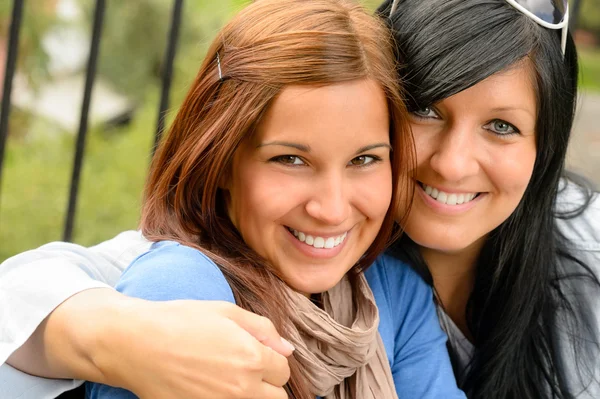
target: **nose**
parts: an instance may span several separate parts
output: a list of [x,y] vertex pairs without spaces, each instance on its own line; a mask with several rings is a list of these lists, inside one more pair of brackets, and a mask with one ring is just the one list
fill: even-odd
[[344,180],[343,173],[331,173],[318,179],[313,186],[314,193],[306,204],[305,209],[309,215],[323,224],[334,226],[340,225],[347,220],[351,212],[351,207],[350,200]]
[[478,158],[481,154],[478,153],[476,148],[477,132],[473,129],[467,126],[451,126],[446,133],[436,137],[437,143],[434,143],[434,150],[431,155],[430,162],[432,169],[440,175],[445,181],[457,182],[474,175],[479,171],[479,163]]

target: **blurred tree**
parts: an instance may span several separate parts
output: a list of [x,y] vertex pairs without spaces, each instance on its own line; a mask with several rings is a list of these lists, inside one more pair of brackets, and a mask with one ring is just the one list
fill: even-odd
[[[159,84],[162,65],[171,19],[173,0],[140,0],[133,2],[109,1],[107,6],[100,53],[99,74],[108,79],[122,92],[134,98],[141,99],[149,88]],[[175,79],[187,82],[196,71],[204,55],[205,46],[235,9],[240,9],[241,0],[202,1],[189,1],[184,2],[182,25],[180,29],[175,74]],[[88,15],[87,21],[91,21],[91,13],[93,9],[93,1],[86,0],[85,8]]]
[[[35,88],[48,77],[47,72],[48,63],[49,59],[42,45],[42,40],[44,36],[57,22],[54,12],[54,7],[57,0],[39,0],[35,1],[26,1],[23,14],[23,18],[20,29],[20,42],[17,65],[20,74],[26,78],[31,87]],[[6,46],[8,41],[8,34],[13,5],[12,1],[4,0],[0,2],[0,52],[7,52]],[[0,70],[4,71],[4,64]]]
[[[139,0],[134,2],[108,1],[100,53],[99,74],[108,79],[124,93],[140,100],[148,89],[159,85],[160,75],[174,0]],[[183,19],[181,28],[174,74],[174,90],[178,90],[187,85],[195,74],[203,58],[208,45],[218,31],[229,18],[251,1],[249,0],[229,0],[209,1],[185,0],[184,4]],[[361,3],[372,10],[379,4],[381,0],[362,0]],[[85,8],[89,15],[93,8],[93,1],[85,0]],[[87,20],[91,22],[91,15]]]
[[581,11],[579,16],[578,25],[579,28],[589,31],[595,34],[600,41],[600,0],[580,0],[582,4],[581,5]]

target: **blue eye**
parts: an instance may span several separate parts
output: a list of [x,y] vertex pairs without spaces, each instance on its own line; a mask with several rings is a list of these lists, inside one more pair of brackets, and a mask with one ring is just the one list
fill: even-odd
[[293,155],[280,155],[282,156],[277,156],[270,159],[271,162],[282,163],[280,164],[295,166],[304,165],[305,163],[300,157]]
[[437,118],[439,117],[435,111],[432,107],[427,107],[420,109],[411,112],[415,115],[422,118]]
[[517,134],[521,132],[513,125],[505,121],[498,119],[496,119],[483,126],[484,128],[489,130],[496,134],[501,135],[508,135]]

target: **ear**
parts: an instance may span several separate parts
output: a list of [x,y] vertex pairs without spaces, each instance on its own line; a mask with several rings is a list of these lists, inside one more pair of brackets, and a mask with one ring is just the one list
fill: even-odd
[[223,203],[224,208],[230,220],[234,226],[237,226],[234,213],[232,210],[232,203],[231,192],[230,194],[232,176],[230,172],[231,168],[227,168],[221,176],[219,180],[218,186]]
[[219,178],[218,184],[218,188],[224,191],[224,192],[228,192],[231,186],[231,166],[228,166],[223,172]]

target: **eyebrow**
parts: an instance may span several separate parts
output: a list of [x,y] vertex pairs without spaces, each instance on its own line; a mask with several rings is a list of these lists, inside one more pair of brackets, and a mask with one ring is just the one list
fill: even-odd
[[[310,153],[311,149],[310,146],[297,143],[282,141],[271,141],[269,142],[261,143],[255,148],[259,148],[273,145],[289,147],[296,149],[303,152]],[[392,148],[390,144],[383,142],[379,143],[372,144],[359,148],[356,153],[357,155],[376,148],[385,147],[389,148],[391,152]]]
[[383,143],[378,143],[365,146],[360,148],[356,153],[356,155],[360,154],[376,148],[386,147],[391,151],[393,150],[390,144],[382,142]]
[[534,117],[535,117],[528,109],[520,107],[498,107],[492,109],[493,112],[512,111],[521,111],[526,113]]
[[310,146],[291,142],[281,141],[271,141],[269,142],[261,143],[255,148],[259,148],[273,145],[282,146],[294,148],[300,151],[309,153],[311,150]]

